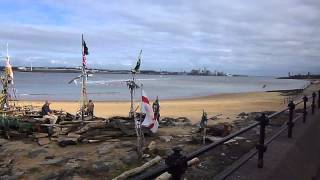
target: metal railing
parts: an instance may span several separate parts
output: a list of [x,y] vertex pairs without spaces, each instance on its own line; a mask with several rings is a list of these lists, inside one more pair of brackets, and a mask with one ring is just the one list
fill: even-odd
[[[308,109],[311,108],[312,116],[315,112],[316,104],[316,99],[317,95],[314,91],[311,96],[304,96],[301,101],[295,102],[291,101],[288,105],[288,107],[278,112],[276,112],[268,116],[263,113],[258,117],[256,122],[217,141],[205,146],[200,148],[197,150],[186,155],[182,155],[180,147],[173,147],[173,153],[165,159],[165,164],[159,166],[154,169],[148,171],[132,179],[135,180],[146,180],[153,179],[166,172],[171,173],[171,179],[180,180],[183,175],[188,167],[188,161],[216,148],[217,147],[238,136],[260,125],[259,139],[255,149],[253,149],[243,156],[230,166],[221,173],[214,178],[217,179],[225,179],[234,172],[247,162],[251,158],[258,153],[258,162],[257,164],[258,168],[263,168],[264,164],[264,154],[266,151],[268,143],[269,144],[279,136],[283,132],[288,129],[287,133],[288,138],[292,138],[293,130],[294,123],[298,120],[302,118],[304,120],[301,122],[305,123],[307,119]],[[266,128],[269,124],[269,120],[276,117],[289,110],[289,117],[287,123],[281,126],[279,130],[270,137],[271,138],[266,139]],[[302,114],[294,118],[294,112],[297,105],[301,104],[303,102],[303,110]],[[317,98],[318,109],[320,109],[320,89],[318,92],[318,100]],[[310,107],[307,107],[307,103],[310,98],[312,99]]]

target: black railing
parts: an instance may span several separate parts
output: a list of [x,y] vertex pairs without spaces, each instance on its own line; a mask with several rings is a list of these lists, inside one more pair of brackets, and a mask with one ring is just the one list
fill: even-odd
[[[174,153],[169,156],[165,159],[165,164],[161,165],[154,169],[150,170],[143,174],[132,179],[139,180],[146,180],[153,179],[166,172],[171,173],[171,179],[180,180],[182,176],[188,168],[187,162],[192,159],[197,157],[209,151],[214,149],[239,135],[244,133],[258,126],[260,126],[259,140],[257,146],[256,144],[256,149],[253,149],[243,156],[233,164],[226,169],[221,173],[214,178],[217,179],[224,179],[226,178],[238,169],[250,159],[258,153],[258,168],[263,168],[263,158],[267,148],[267,145],[271,143],[275,139],[283,132],[288,129],[288,138],[292,138],[294,123],[298,120],[302,118],[305,124],[307,117],[307,112],[310,107],[312,114],[314,114],[316,105],[315,103],[317,95],[314,91],[310,97],[304,96],[301,101],[295,102],[291,101],[288,105],[288,107],[280,111],[274,113],[268,116],[263,113],[258,117],[256,122],[248,126],[225,137],[218,141],[212,143],[186,155],[181,154],[182,149],[177,147],[173,148]],[[282,126],[279,130],[266,140],[266,133],[265,129],[269,124],[269,120],[278,116],[289,110],[289,115],[288,122]],[[302,103],[303,103],[303,114],[298,116],[294,118],[295,107]],[[320,110],[320,89],[318,92],[318,107]],[[312,98],[311,106],[308,108],[307,103],[309,98]]]

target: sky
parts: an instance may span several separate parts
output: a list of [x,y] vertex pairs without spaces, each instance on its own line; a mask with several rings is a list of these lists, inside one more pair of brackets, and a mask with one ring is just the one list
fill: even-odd
[[4,57],[7,41],[9,45],[9,51],[13,66],[30,66],[31,62],[36,66],[64,66],[73,67],[81,65],[81,34],[83,33],[90,53],[87,58],[89,68],[124,69],[131,69],[134,65],[140,49],[144,50],[142,56],[141,70],[189,71],[193,69],[207,68],[212,71],[217,70],[233,74],[262,75],[286,75],[289,71],[295,73],[320,73],[320,0],[225,0],[199,1],[187,0],[61,0],[0,0],[0,17],[1,21],[0,36],[0,54]]

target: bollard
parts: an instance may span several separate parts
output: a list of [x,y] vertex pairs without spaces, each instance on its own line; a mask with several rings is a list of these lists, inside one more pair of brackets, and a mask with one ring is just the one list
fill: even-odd
[[294,125],[293,120],[293,115],[295,107],[295,103],[294,105],[293,101],[290,101],[289,105],[288,103],[289,111],[289,120],[287,124],[288,126],[288,138],[292,138],[292,129]]
[[309,97],[305,96],[303,98],[304,105],[303,114],[303,123],[305,123],[306,122],[307,110],[306,111],[307,107],[308,98]]
[[311,104],[312,110],[312,116],[314,114],[315,108],[315,102],[316,94],[314,91],[312,94],[312,106]]
[[320,89],[318,92],[318,109],[320,109]]
[[264,164],[263,162],[264,152],[265,152],[267,148],[264,144],[265,138],[265,129],[266,127],[269,123],[268,117],[263,113],[257,120],[260,122],[260,127],[259,142],[256,146],[256,148],[258,151],[258,168],[263,168]]
[[173,150],[173,154],[169,155],[165,160],[166,166],[167,164],[170,168],[168,171],[168,173],[170,173],[172,177],[170,178],[173,180],[180,180],[182,176],[188,168],[187,161],[186,157],[181,154],[182,149],[179,147],[174,147]]

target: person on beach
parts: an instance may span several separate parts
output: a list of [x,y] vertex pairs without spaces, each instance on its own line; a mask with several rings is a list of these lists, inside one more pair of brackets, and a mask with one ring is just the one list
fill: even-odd
[[51,125],[52,124],[56,124],[58,117],[52,113],[52,112],[49,106],[50,106],[51,103],[49,101],[45,101],[45,103],[42,107],[42,113],[41,113],[43,116],[43,118],[49,119]]
[[152,106],[154,114],[154,119],[158,120],[159,122],[160,116],[160,106],[158,96],[157,97],[157,98],[153,104]]
[[89,100],[87,107],[87,115],[92,116],[94,115],[94,104],[92,100]]

